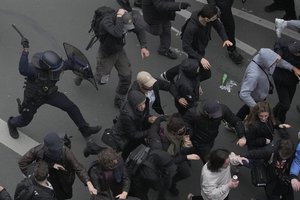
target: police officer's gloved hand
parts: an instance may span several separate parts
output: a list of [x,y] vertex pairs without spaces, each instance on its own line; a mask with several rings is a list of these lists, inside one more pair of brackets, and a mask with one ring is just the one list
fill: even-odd
[[23,47],[24,48],[29,48],[29,40],[26,38],[22,38],[21,43],[21,44]]
[[180,9],[186,9],[191,6],[189,3],[185,2],[181,2],[180,5]]

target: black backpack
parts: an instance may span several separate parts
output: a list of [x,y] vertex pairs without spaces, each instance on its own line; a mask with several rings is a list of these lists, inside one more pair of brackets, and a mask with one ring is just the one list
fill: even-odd
[[145,146],[144,144],[141,144],[137,147],[131,152],[126,160],[125,164],[127,169],[130,176],[132,176],[136,175],[137,172],[141,166],[141,165],[145,165],[152,169],[156,170],[154,165],[151,163],[147,161],[150,151],[150,147]]
[[95,10],[93,18],[91,22],[91,27],[89,31],[89,33],[93,32],[94,34],[86,48],[86,50],[87,50],[93,46],[97,40],[101,38],[101,35],[99,31],[99,26],[104,17],[115,12],[115,10],[109,7],[105,6],[102,6]]
[[32,198],[35,193],[35,184],[34,186],[33,182],[30,177],[27,177],[24,179],[17,185],[15,193],[14,200],[31,200]]

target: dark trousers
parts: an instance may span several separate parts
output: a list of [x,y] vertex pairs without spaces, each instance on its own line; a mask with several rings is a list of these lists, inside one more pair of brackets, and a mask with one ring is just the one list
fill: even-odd
[[183,161],[185,162],[182,162],[178,164],[177,165],[177,171],[172,180],[171,188],[172,187],[176,187],[177,182],[178,182],[187,178],[191,176],[190,167],[188,163],[188,161]]
[[209,143],[201,144],[196,141],[193,140],[193,137],[192,139],[193,147],[193,151],[199,156],[203,163],[203,166],[208,160],[208,158],[212,148],[214,144],[214,141]]
[[280,123],[284,123],[286,119],[286,114],[287,112],[290,108],[294,94],[295,94],[297,85],[294,85],[284,86],[280,84],[279,84],[274,80],[278,96],[279,101],[275,107],[273,108],[273,112],[275,117]]
[[217,6],[220,10],[221,12],[220,19],[223,24],[227,35],[229,40],[233,43],[233,46],[226,47],[228,51],[232,51],[235,50],[236,46],[235,35],[235,23],[231,8],[233,4],[234,0],[215,0]]
[[274,4],[275,4],[279,7],[284,9],[285,11],[284,19],[287,20],[297,19],[296,18],[295,5],[294,0],[274,0]]
[[153,24],[151,25],[146,23],[146,25],[145,30],[151,34],[160,37],[160,45],[158,50],[161,51],[165,51],[169,50],[169,49],[171,45],[171,21],[163,21],[159,24]]
[[88,124],[84,119],[78,107],[64,94],[60,92],[57,91],[53,93],[36,102],[31,100],[29,100],[22,103],[26,107],[20,115],[16,117],[13,117],[10,121],[11,125],[15,127],[23,127],[29,124],[32,120],[38,108],[44,104],[48,104],[52,106],[56,107],[66,112],[74,122],[78,128],[85,127],[83,126],[88,126]]

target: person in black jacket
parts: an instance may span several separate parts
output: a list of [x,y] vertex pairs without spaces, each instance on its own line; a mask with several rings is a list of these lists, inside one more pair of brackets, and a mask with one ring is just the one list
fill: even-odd
[[176,165],[174,164],[172,156],[166,152],[162,150],[158,149],[150,149],[149,153],[145,161],[141,165],[135,175],[131,177],[131,183],[130,194],[139,198],[142,200],[149,200],[148,193],[149,189],[153,189],[158,191],[158,196],[157,200],[165,200],[165,195],[169,188],[171,184],[172,179],[175,174],[176,170]]
[[126,169],[124,162],[118,153],[114,150],[110,148],[106,148],[100,152],[97,156],[98,160],[93,162],[89,168],[88,173],[90,177],[93,184],[99,192],[98,194],[94,196],[93,200],[106,200],[119,199],[138,200],[138,198],[128,196],[130,185],[131,182]]
[[166,81],[154,78],[153,78],[151,74],[145,71],[140,71],[137,75],[136,81],[134,81],[129,91],[131,91],[136,90],[141,92],[144,93],[147,98],[146,103],[146,109],[150,109],[149,110],[150,115],[164,115],[164,112],[162,108],[160,99],[160,95],[159,90],[168,91],[174,98],[176,102],[176,100],[178,101],[177,93],[174,85]]
[[[34,167],[33,176],[28,177],[32,182],[33,191],[32,196],[29,200],[57,200],[54,190],[51,183],[47,180],[49,173],[48,164],[44,161],[38,161]],[[22,182],[17,185],[15,193],[15,199],[18,198],[19,200],[18,196],[22,193],[24,186]]]
[[[288,70],[276,67],[273,74],[273,78],[278,96],[279,101],[273,109],[274,115],[277,120],[281,123],[284,123],[286,119],[286,114],[291,106],[292,100],[296,91],[297,85],[299,81],[298,77],[295,76],[294,73]],[[285,39],[281,39],[277,40],[274,46],[274,51],[279,55],[286,61],[295,67],[300,69],[300,42],[298,41]]]
[[110,74],[113,67],[115,66],[116,70],[118,71],[119,81],[116,91],[116,95],[114,101],[114,105],[119,109],[126,99],[126,95],[130,86],[132,73],[131,69],[131,65],[124,49],[124,45],[126,44],[126,36],[128,32],[133,32],[137,35],[140,45],[141,50],[140,53],[142,58],[147,58],[150,54],[146,46],[146,38],[145,33],[141,24],[142,23],[139,15],[135,12],[128,12],[124,9],[119,8],[115,13],[113,13],[105,16],[101,21],[99,26],[101,38],[99,38],[100,46],[98,52],[97,60],[96,77],[98,84],[102,85],[108,83]]
[[204,164],[206,163],[209,154],[214,144],[215,139],[218,134],[218,130],[222,120],[224,120],[233,126],[234,126],[236,131],[239,138],[237,144],[242,147],[246,144],[245,133],[245,129],[241,120],[237,117],[234,114],[226,105],[222,104],[215,100],[210,100],[208,99],[203,102],[199,102],[193,107],[189,109],[183,117],[186,123],[188,123],[192,133],[191,140],[195,151],[200,157]]
[[239,64],[241,63],[243,59],[242,55],[238,53],[236,49],[235,32],[235,24],[233,15],[231,10],[234,0],[207,0],[208,4],[210,4],[216,6],[220,9],[220,19],[223,24],[227,35],[229,39],[233,44],[232,46],[227,46],[228,55],[235,64]]
[[0,186],[0,200],[12,200],[11,196],[10,195],[7,191],[3,186]]
[[172,180],[171,186],[170,186],[169,190],[172,194],[177,195],[179,194],[179,190],[177,188],[177,182],[187,178],[191,175],[189,165],[187,161],[190,160],[198,160],[200,159],[198,155],[194,154],[194,149],[192,148],[192,144],[189,137],[185,123],[182,118],[180,114],[175,113],[169,117],[161,116],[159,123],[153,124],[150,130],[149,137],[147,138],[149,145],[152,149],[160,149],[165,151],[169,153],[174,158],[174,162],[177,166],[177,170]]
[[[279,199],[290,200],[294,200],[294,194],[292,186],[291,187],[290,169],[294,156],[295,149],[292,141],[285,137],[273,142],[265,148],[253,150],[246,152],[243,156],[249,159],[264,159],[266,164],[267,181],[265,189],[266,195],[269,200],[275,200]],[[288,135],[288,133],[281,129],[282,135]]]
[[202,68],[200,68],[198,60],[194,59],[185,59],[181,64],[179,68],[179,72],[175,82],[176,89],[178,94],[178,101],[175,101],[175,105],[181,115],[184,115],[186,111],[194,105],[199,99],[200,95],[204,94],[200,85],[200,80],[201,80],[205,79],[202,77],[210,77],[210,70],[205,70]]
[[176,11],[180,11],[182,9],[186,9],[191,5],[186,2],[175,2],[175,0],[142,0],[142,6],[143,16],[146,23],[146,30],[151,34],[160,36],[160,45],[158,51],[159,54],[167,57],[173,59],[177,59],[177,54],[170,49],[171,41],[171,21],[175,19]]

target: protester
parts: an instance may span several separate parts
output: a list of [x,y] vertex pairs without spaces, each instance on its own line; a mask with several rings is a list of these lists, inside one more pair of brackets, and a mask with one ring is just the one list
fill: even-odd
[[32,148],[20,158],[18,163],[20,169],[25,176],[32,175],[32,168],[34,168],[35,163],[42,160],[48,164],[49,168],[49,177],[48,179],[52,186],[58,200],[68,199],[72,198],[72,187],[75,180],[75,173],[83,184],[86,185],[91,195],[92,194],[97,194],[97,191],[92,184],[88,175],[85,169],[81,163],[79,163],[75,156],[69,148],[64,145],[62,139],[55,133],[54,132],[47,134],[44,138],[44,143]]
[[243,165],[244,162],[248,162],[248,159],[237,155],[236,154],[225,149],[216,149],[210,153],[209,159],[207,163],[203,166],[201,174],[201,196],[194,196],[193,194],[189,194],[188,197],[189,200],[197,200],[201,199],[206,200],[229,200],[229,193],[231,189],[237,188],[239,184],[239,180],[233,179],[231,175],[231,165]]
[[118,72],[119,80],[114,101],[114,105],[118,108],[120,108],[124,102],[131,83],[131,78],[132,74],[131,65],[128,58],[126,53],[124,47],[126,43],[126,37],[127,33],[132,32],[136,34],[140,45],[140,54],[142,58],[147,58],[150,54],[146,46],[146,36],[141,24],[137,22],[139,22],[138,17],[128,12],[124,9],[120,8],[115,12],[111,14],[106,15],[101,21],[99,27],[99,31],[102,36],[99,41],[100,41],[100,47],[99,45],[97,60],[96,77],[98,84],[103,85],[108,83],[112,69],[115,67]]
[[108,148],[101,151],[98,155],[98,160],[93,162],[89,170],[89,174],[92,182],[95,187],[99,192],[92,200],[104,200],[119,199],[138,200],[138,198],[128,196],[130,185],[130,179],[127,173],[127,170],[122,159],[119,154],[112,149]]
[[186,2],[175,2],[175,0],[162,0],[164,1],[156,0],[143,0],[142,6],[143,16],[146,23],[146,28],[145,28],[148,32],[152,34],[160,37],[160,44],[157,52],[161,55],[171,59],[177,59],[177,55],[174,51],[170,49],[171,43],[171,21],[175,20],[176,12],[182,9],[186,9],[192,5]]
[[186,123],[188,124],[192,134],[191,139],[195,151],[200,157],[204,164],[207,162],[207,158],[210,152],[214,145],[215,140],[219,132],[219,127],[222,120],[224,120],[234,127],[239,138],[237,144],[242,147],[246,144],[245,133],[245,129],[241,120],[233,114],[233,112],[224,104],[222,104],[215,100],[208,99],[203,102],[199,102],[193,107],[189,109],[183,117]]
[[238,52],[236,48],[235,33],[235,23],[234,18],[232,12],[232,6],[234,2],[234,0],[207,0],[208,4],[210,4],[216,6],[220,9],[220,19],[223,24],[227,35],[229,39],[229,41],[231,41],[233,45],[231,46],[227,46],[227,48],[228,54],[231,60],[236,64],[241,64],[241,63],[243,59],[242,55],[239,53]]
[[298,143],[298,145],[296,149],[295,157],[292,163],[290,170],[291,180],[291,184],[294,191],[300,191],[300,182],[299,178],[300,172],[300,143]]
[[284,29],[289,28],[294,28],[298,30],[299,32],[300,28],[300,20],[287,20],[276,18],[275,19],[275,28],[277,37],[280,38],[282,33]]
[[3,186],[0,186],[0,200],[12,200],[11,196],[10,195],[7,191]]

